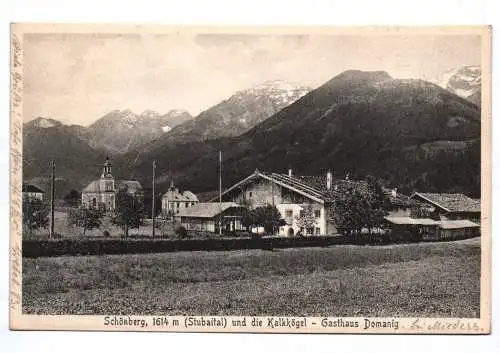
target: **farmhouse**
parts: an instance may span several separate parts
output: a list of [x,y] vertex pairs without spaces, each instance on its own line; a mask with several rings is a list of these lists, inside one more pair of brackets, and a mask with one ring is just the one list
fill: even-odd
[[174,182],[172,180],[170,186],[166,193],[162,197],[162,201],[161,208],[163,216],[171,216],[179,213],[183,209],[193,206],[199,203],[198,197],[193,193],[189,191],[184,191],[180,192],[179,189],[174,186]]
[[43,201],[44,197],[45,191],[38,187],[34,185],[26,183],[23,183],[22,188],[22,197],[25,198],[35,198],[40,200]]
[[84,188],[82,192],[82,205],[89,207],[99,208],[104,211],[111,211],[115,209],[116,205],[116,194],[119,190],[124,189],[142,202],[144,195],[142,186],[138,181],[128,180],[122,180],[115,183],[115,179],[112,173],[112,167],[108,157],[106,159],[100,179],[93,181]]
[[243,230],[244,228],[241,224],[241,220],[245,208],[233,202],[224,202],[220,203],[212,202],[206,203],[197,203],[196,205],[186,208],[182,208],[174,217],[188,230],[215,232],[218,232],[220,223],[224,231],[234,231]]
[[422,193],[416,192],[411,197],[411,199],[418,201],[425,206],[432,218],[444,220],[470,220],[474,222],[480,222],[481,212],[480,200],[471,198],[459,193],[450,194],[444,193]]
[[[252,209],[260,206],[271,205],[276,206],[287,225],[280,227],[278,234],[282,236],[292,236],[298,234],[309,235],[337,234],[334,224],[330,221],[331,206],[341,189],[350,185],[360,189],[366,189],[369,185],[364,181],[334,180],[331,172],[327,172],[325,176],[294,176],[291,169],[288,174],[266,173],[256,170],[254,173],[229,188],[222,193],[222,201],[235,203]],[[398,195],[395,191],[386,190],[392,205],[394,214],[409,214],[412,201],[403,195]],[[300,220],[310,210],[312,210],[314,222],[308,229],[301,229]],[[218,197],[211,200],[216,201]]]

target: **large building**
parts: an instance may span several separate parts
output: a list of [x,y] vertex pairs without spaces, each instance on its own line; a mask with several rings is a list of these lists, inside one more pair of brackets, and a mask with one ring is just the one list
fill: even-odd
[[[279,228],[279,235],[286,236],[292,236],[297,234],[308,235],[314,235],[337,234],[336,228],[331,220],[332,204],[342,188],[352,185],[360,190],[369,186],[365,181],[334,180],[331,172],[326,173],[325,177],[317,176],[294,176],[290,169],[288,174],[266,173],[256,170],[253,174],[230,187],[222,193],[222,201],[235,203],[252,209],[260,206],[271,205],[276,206],[286,223]],[[399,194],[394,190],[386,190],[392,206],[391,215],[410,215],[411,202],[407,196]],[[300,225],[299,219],[312,209],[314,220],[314,225],[308,229],[303,229]],[[219,198],[213,198],[214,203]]]
[[173,216],[177,214],[182,210],[196,205],[199,203],[199,199],[195,194],[191,192],[186,190],[181,192],[178,188],[176,188],[173,181],[172,181],[169,188],[165,194],[163,194],[162,199],[161,211],[164,216]]
[[98,208],[104,211],[113,211],[116,207],[116,194],[118,190],[125,189],[130,193],[142,201],[143,199],[143,189],[141,185],[138,181],[127,180],[123,180],[116,182],[114,177],[112,174],[112,165],[107,157],[102,172],[100,179],[92,181],[89,185],[82,190],[82,205],[94,208]]

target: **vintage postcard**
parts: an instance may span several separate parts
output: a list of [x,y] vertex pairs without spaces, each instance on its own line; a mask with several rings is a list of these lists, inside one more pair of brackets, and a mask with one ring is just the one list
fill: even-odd
[[491,329],[491,36],[489,26],[439,27],[185,27],[18,23],[11,26],[11,171],[10,328],[16,330],[188,331],[192,332],[488,334]]

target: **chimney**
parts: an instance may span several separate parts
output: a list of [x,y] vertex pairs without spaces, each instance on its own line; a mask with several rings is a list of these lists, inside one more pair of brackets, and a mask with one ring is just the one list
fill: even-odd
[[392,189],[391,194],[392,197],[395,198],[397,197],[397,188],[393,188],[395,189]]
[[293,168],[289,167],[288,172],[288,176],[291,177],[292,177],[292,169]]
[[332,173],[329,169],[326,175],[326,182],[327,190],[331,190],[332,184]]

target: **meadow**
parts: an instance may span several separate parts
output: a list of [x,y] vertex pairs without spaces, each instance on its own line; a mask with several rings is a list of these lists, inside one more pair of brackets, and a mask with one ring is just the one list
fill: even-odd
[[442,243],[425,243],[379,246],[344,245],[322,248],[283,249],[271,251],[261,250],[248,250],[221,252],[184,252],[136,255],[71,256],[48,258],[23,259],[23,312],[31,314],[64,314],[237,315],[350,316],[381,316],[410,317],[421,316],[444,317],[479,317],[480,295],[480,238],[466,240]]

